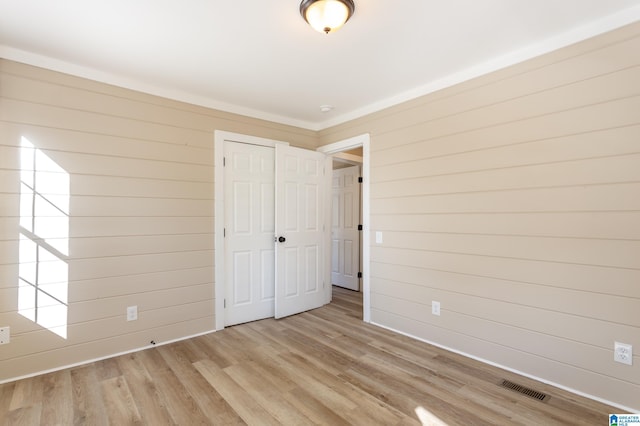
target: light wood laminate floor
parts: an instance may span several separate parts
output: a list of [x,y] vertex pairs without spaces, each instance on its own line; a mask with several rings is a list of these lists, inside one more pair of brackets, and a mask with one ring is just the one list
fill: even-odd
[[[466,358],[362,322],[361,294],[334,287],[334,301],[325,307],[281,320],[269,319],[236,326],[204,336],[49,374],[0,385],[0,424],[11,425],[171,425],[213,424],[294,425],[320,424],[325,425],[418,425],[423,424],[446,425],[608,425],[608,414],[619,410]],[[543,402],[499,387],[503,378],[551,395]]]

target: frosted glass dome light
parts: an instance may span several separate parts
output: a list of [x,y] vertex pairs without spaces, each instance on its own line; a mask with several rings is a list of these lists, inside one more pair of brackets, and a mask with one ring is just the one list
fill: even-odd
[[328,34],[335,31],[344,25],[354,13],[355,7],[353,0],[303,0],[300,5],[300,12],[304,19],[309,23],[311,27],[318,31]]

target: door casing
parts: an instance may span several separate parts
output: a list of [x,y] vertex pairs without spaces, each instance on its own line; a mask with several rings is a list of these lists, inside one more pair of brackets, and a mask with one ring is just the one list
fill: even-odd
[[[361,170],[363,181],[361,188],[362,194],[362,223],[363,227],[362,238],[362,270],[363,276],[361,281],[363,297],[363,321],[369,323],[371,318],[370,297],[370,236],[371,232],[370,225],[370,134],[363,134],[340,141],[322,146],[317,149],[319,151],[329,155],[362,147],[363,152]],[[327,238],[326,250],[331,251],[331,236],[329,232]],[[330,259],[330,252],[327,252],[327,258]]]

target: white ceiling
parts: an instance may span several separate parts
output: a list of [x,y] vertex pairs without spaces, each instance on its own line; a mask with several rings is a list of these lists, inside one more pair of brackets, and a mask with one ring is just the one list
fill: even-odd
[[[299,15],[300,0],[0,0],[0,57],[11,59],[192,103],[316,130],[354,118],[624,25],[640,19],[640,0],[355,0],[356,10],[351,20],[335,34],[326,35],[313,31]],[[335,106],[330,113],[320,113],[320,105]]]

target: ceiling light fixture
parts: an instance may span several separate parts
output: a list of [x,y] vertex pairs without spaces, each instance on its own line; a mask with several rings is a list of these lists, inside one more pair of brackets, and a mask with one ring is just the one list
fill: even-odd
[[303,0],[300,5],[300,12],[303,18],[308,22],[311,27],[320,32],[328,33],[336,31],[346,23],[354,13],[355,7],[353,0]]

